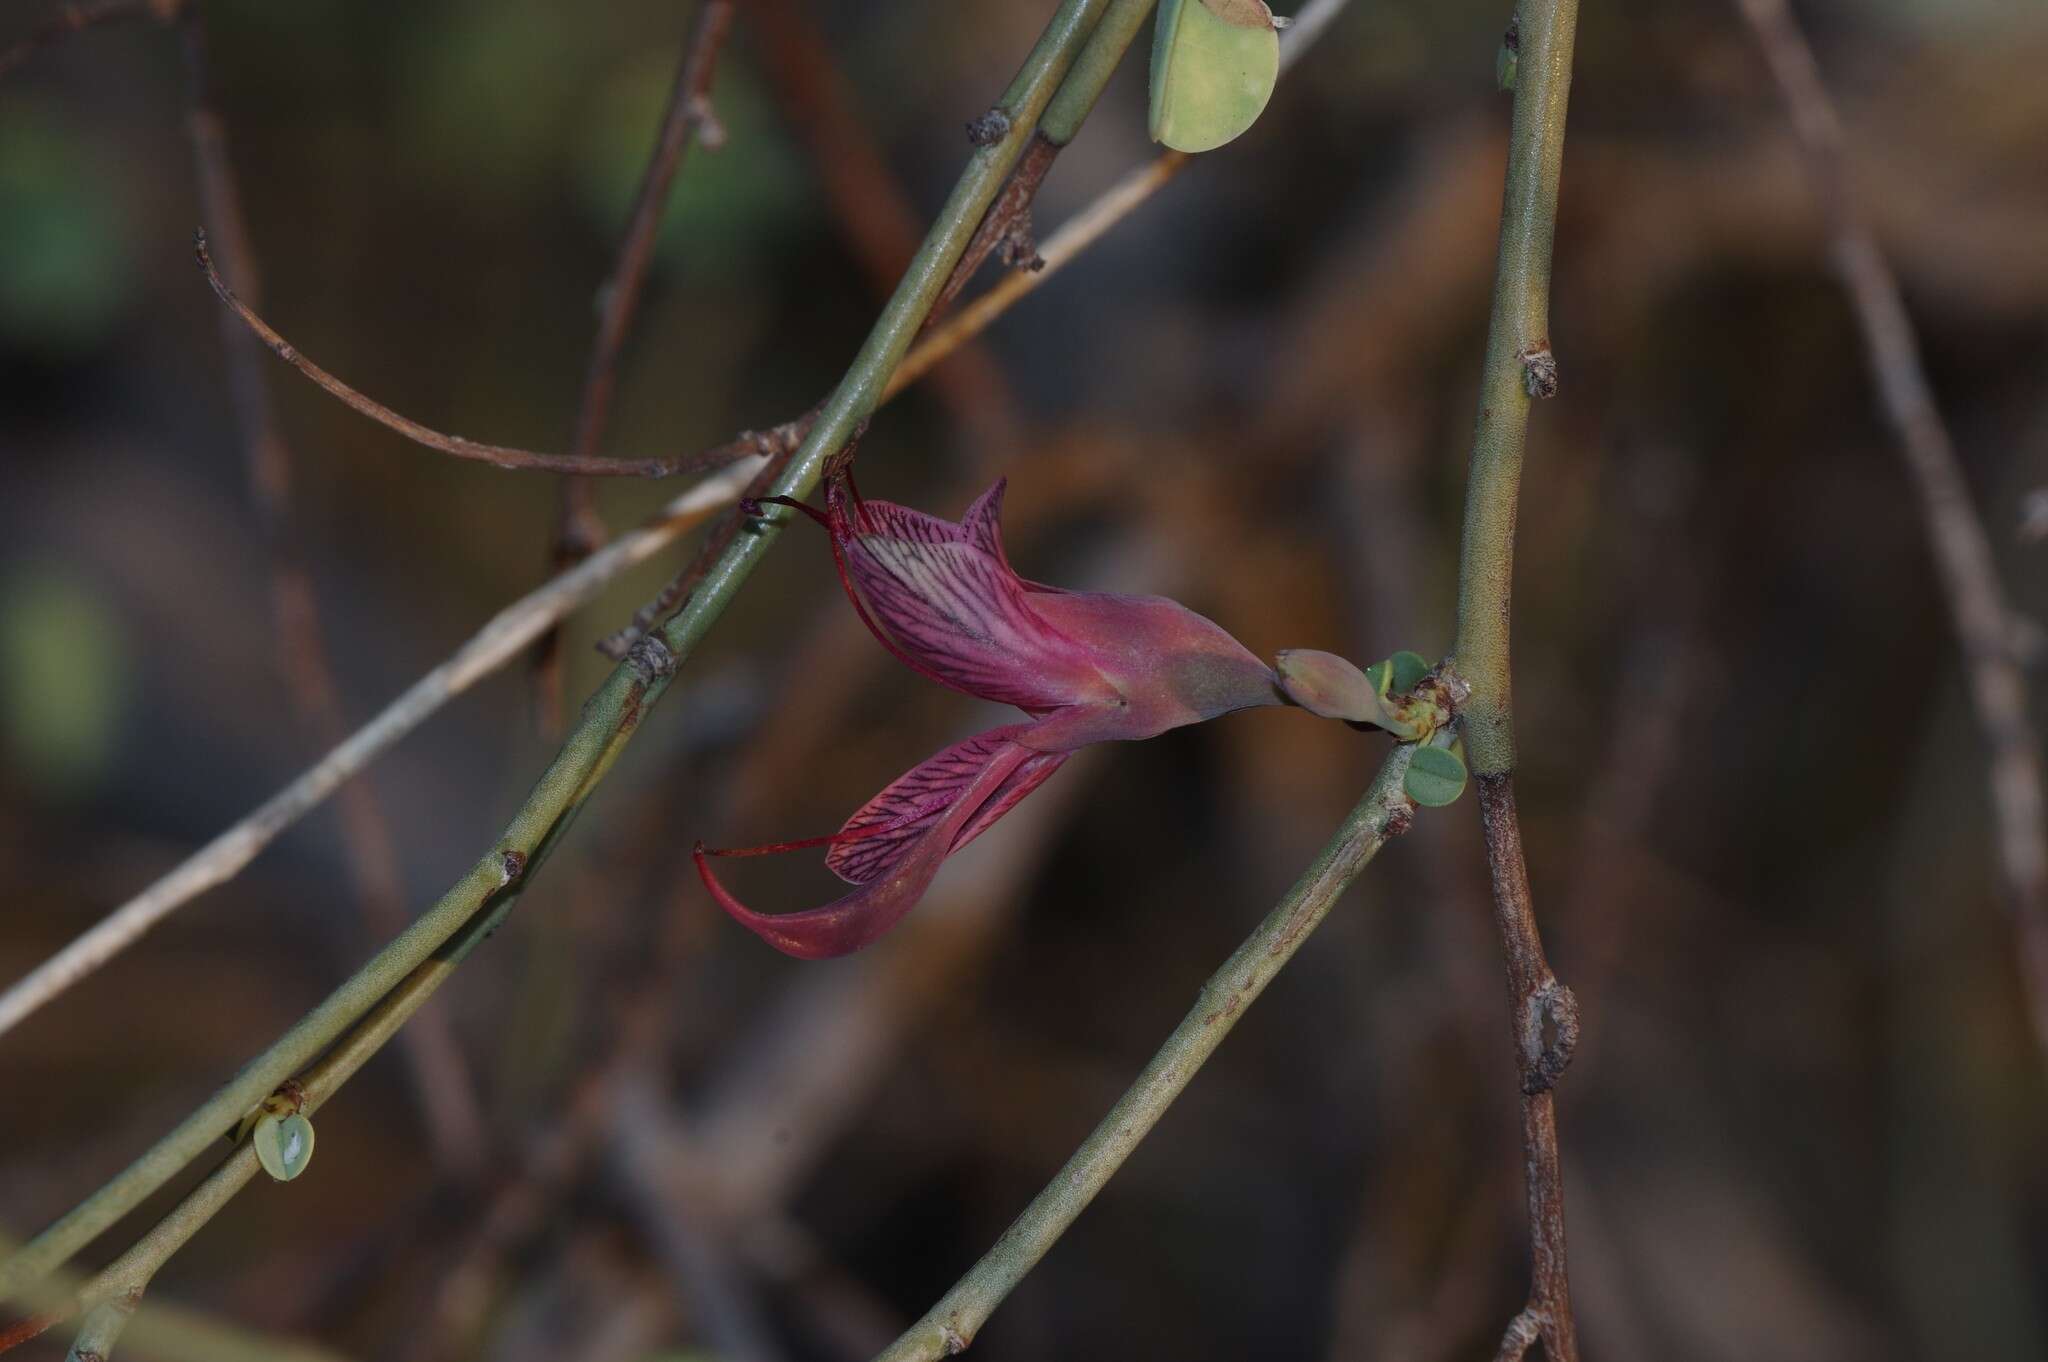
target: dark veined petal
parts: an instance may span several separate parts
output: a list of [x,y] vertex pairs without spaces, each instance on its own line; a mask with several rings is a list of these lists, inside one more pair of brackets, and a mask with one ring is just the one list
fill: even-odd
[[[1010,726],[972,737],[939,752],[896,779],[846,821],[826,857],[825,865],[850,883],[864,884],[891,869],[933,822],[943,818],[1000,747],[1013,743],[1026,726]],[[948,849],[957,850],[985,830],[1057,769],[1068,754],[1034,752],[985,800]]]
[[901,849],[891,863],[855,891],[824,907],[788,914],[758,914],[738,901],[712,874],[704,847],[697,847],[694,858],[701,878],[719,905],[738,922],[785,954],[808,959],[836,957],[863,948],[891,928],[919,902],[946,856],[960,842],[980,812],[1035,754],[1009,741],[995,746],[982,766],[943,814],[926,821],[920,834]]
[[829,505],[835,540],[847,578],[874,627],[910,665],[950,687],[1036,713],[1063,706],[1112,701],[1115,690],[1103,679],[1088,652],[1036,613],[1032,593],[1003,560],[996,520],[1003,488],[1000,482],[971,507],[967,520],[958,526],[884,501],[853,503],[850,494],[835,490]]

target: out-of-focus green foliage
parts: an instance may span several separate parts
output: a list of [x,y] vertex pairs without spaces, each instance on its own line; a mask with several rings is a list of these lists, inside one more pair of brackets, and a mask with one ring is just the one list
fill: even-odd
[[[676,178],[657,248],[698,276],[722,279],[734,270],[753,272],[772,268],[791,240],[788,224],[813,208],[815,197],[802,156],[760,85],[743,63],[735,62],[720,71],[714,104],[727,149],[699,147],[691,152],[687,172]],[[578,114],[572,173],[580,204],[597,231],[620,232],[641,178],[674,77],[673,55],[649,51],[603,80]]]
[[0,338],[11,344],[59,356],[83,353],[104,342],[110,328],[133,297],[134,270],[121,189],[77,129],[57,113],[22,100],[0,101]]
[[57,568],[27,568],[0,579],[0,724],[9,756],[36,786],[55,794],[77,794],[89,788],[105,774],[119,738],[131,663],[121,633],[103,598]]

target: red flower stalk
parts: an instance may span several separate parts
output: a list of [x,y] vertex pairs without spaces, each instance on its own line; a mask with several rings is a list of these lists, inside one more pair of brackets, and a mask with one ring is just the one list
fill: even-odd
[[[828,484],[826,513],[786,501],[826,526],[846,592],[874,635],[912,669],[956,690],[1021,708],[1031,721],[999,727],[950,746],[898,778],[828,838],[732,851],[695,851],[698,870],[713,896],[732,917],[784,953],[809,959],[844,955],[873,942],[916,906],[946,856],[973,840],[1053,773],[1072,751],[1094,742],[1140,739],[1246,707],[1285,703],[1273,672],[1213,622],[1166,598],[1062,590],[1022,579],[1009,566],[1000,541],[999,514],[1005,484],[1000,480],[955,524],[889,502],[859,499],[842,479]],[[825,907],[782,915],[757,914],[737,901],[712,875],[706,856],[758,854],[828,844],[826,866],[858,888]]]

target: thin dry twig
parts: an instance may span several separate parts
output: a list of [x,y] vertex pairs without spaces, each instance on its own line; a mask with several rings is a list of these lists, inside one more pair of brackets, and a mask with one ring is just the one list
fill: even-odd
[[932,327],[905,359],[891,379],[891,394],[921,379],[928,370],[1028,294],[1044,284],[1085,249],[1138,208],[1185,167],[1190,158],[1181,152],[1167,152],[1130,172],[1038,246],[1034,269],[1012,271],[951,317]]
[[[301,551],[292,494],[292,454],[277,421],[262,369],[261,353],[248,334],[223,313],[221,330],[235,420],[241,435],[251,494],[269,561],[273,620],[288,690],[313,735],[316,753],[337,748],[349,733],[324,639],[317,594]],[[244,295],[257,298],[259,286],[240,196],[227,151],[223,122],[213,100],[204,13],[197,4],[187,4],[180,15],[188,73],[188,128],[203,214],[212,227],[224,273],[238,277]],[[463,1176],[473,1175],[485,1141],[473,1084],[444,1009],[430,1006],[405,1034],[404,1044],[437,1162]],[[347,849],[347,869],[370,940],[390,939],[404,928],[406,917],[398,854],[389,822],[368,782],[351,782],[339,791],[337,808]]]
[[1972,701],[1990,753],[1990,786],[2000,863],[2015,922],[2020,970],[2028,996],[2033,1030],[2044,1059],[2048,1059],[2048,800],[2044,800],[2039,740],[2026,711],[2026,685],[2013,645],[2014,630],[1988,533],[1973,501],[1954,443],[1934,398],[1899,285],[1850,191],[1842,126],[1820,76],[1813,52],[1784,0],[1738,0],[1791,114],[1791,120],[1829,225],[1835,264],[1862,332],[1872,377],[1922,506],[1935,562],[1962,651]]
[[301,353],[230,289],[214,266],[205,231],[195,233],[195,257],[216,294],[272,352],[345,405],[419,445],[452,456],[505,469],[596,476],[660,478],[717,467],[702,454],[663,458],[615,459],[546,453],[485,443],[442,433],[408,418],[355,389]]
[[[733,18],[734,0],[705,0],[685,46],[656,143],[644,172],[613,267],[601,293],[602,310],[586,366],[571,447],[571,458],[597,458],[609,420],[619,361],[639,308],[670,190],[692,143],[719,135],[710,100],[713,78]],[[572,566],[603,545],[608,532],[595,507],[593,483],[585,476],[573,475],[562,482],[554,554],[556,571]],[[558,728],[563,698],[559,630],[551,630],[536,648],[539,708],[548,729]]]
[[185,0],[101,0],[93,4],[63,4],[58,12],[0,51],[0,79],[5,77],[41,50],[80,30],[111,23],[140,20],[168,23],[176,18]]
[[546,629],[594,597],[614,576],[655,556],[679,535],[740,495],[760,464],[756,436],[721,449],[746,462],[699,483],[670,502],[651,521],[502,610],[465,643],[346,740],[251,813],[79,937],[0,996],[0,1034],[127,947],[185,901],[233,877],[280,834],[444,704],[520,654]]

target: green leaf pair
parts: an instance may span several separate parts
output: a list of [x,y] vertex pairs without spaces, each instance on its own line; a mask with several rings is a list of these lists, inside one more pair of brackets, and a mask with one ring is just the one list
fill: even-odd
[[1455,747],[1424,745],[1415,749],[1404,777],[1404,790],[1416,804],[1426,807],[1443,807],[1454,803],[1461,795],[1467,782],[1467,767]]
[[1402,650],[1383,661],[1373,664],[1365,669],[1365,674],[1380,699],[1384,700],[1391,694],[1405,694],[1413,690],[1429,672],[1430,664],[1419,654],[1409,650]]

